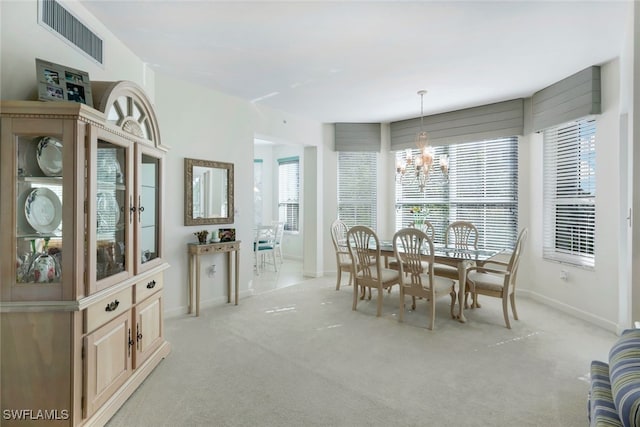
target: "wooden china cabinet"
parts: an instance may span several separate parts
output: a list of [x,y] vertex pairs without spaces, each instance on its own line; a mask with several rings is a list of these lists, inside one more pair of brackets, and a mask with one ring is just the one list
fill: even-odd
[[72,102],[4,101],[0,103],[0,241],[3,255],[0,259],[0,392],[2,425],[103,425],[171,350],[163,336],[163,274],[168,265],[164,259],[162,214],[165,147],[161,145],[157,121],[151,104],[142,90],[132,82],[95,82],[91,85],[96,107]]

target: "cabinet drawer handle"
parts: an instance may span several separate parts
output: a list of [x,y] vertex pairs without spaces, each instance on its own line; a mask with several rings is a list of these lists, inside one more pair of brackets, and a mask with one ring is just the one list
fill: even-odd
[[115,311],[117,308],[119,304],[119,302],[120,301],[116,300],[107,305],[105,309],[105,311],[110,312]]
[[154,280],[150,281],[152,282],[147,282],[149,283],[145,286],[149,289],[153,289],[155,287],[156,283],[156,281]]

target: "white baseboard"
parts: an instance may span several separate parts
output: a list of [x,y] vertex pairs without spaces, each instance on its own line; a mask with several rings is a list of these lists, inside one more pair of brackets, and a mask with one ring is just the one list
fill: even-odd
[[[220,296],[205,300],[201,300],[200,305],[200,309],[213,307],[216,306],[221,306],[229,304],[226,296]],[[164,311],[164,319],[180,317],[188,313],[188,306],[180,306],[179,307]],[[246,297],[254,294],[253,289],[247,290],[241,290],[238,296],[239,304],[241,304],[241,300]],[[232,293],[232,299],[230,304],[234,304],[234,296]],[[195,306],[193,314],[195,313]]]
[[518,293],[525,296],[572,316],[588,322],[619,335],[622,331],[617,324],[608,320],[592,314],[583,310],[578,309],[565,303],[556,300],[528,290],[520,289]]

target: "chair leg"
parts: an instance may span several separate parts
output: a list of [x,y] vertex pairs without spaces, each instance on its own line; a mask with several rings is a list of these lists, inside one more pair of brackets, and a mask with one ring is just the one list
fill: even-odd
[[385,291],[380,287],[378,288],[377,305],[377,317],[380,317],[382,312],[383,292]]
[[428,328],[429,330],[433,330],[435,321],[435,297],[432,297],[429,305],[431,310],[429,327]]
[[478,299],[478,294],[475,294],[474,297],[474,302],[475,308],[480,308],[482,307],[479,302]]
[[412,304],[411,309],[415,311],[416,307],[416,297],[414,296],[412,296]]
[[404,303],[404,292],[401,286],[400,293],[400,301],[399,320],[401,322],[403,322],[404,314],[404,308],[405,310]]
[[511,329],[508,313],[508,299],[505,297],[502,298],[503,312],[505,321],[507,329]]
[[515,302],[515,293],[511,293],[510,296],[512,310],[514,318],[514,320],[519,320],[518,317]]
[[258,254],[254,252],[254,268],[257,276],[258,274],[259,276],[259,271]]
[[452,291],[450,294],[451,297],[450,312],[452,318],[455,318],[454,309],[455,305],[456,295],[455,291]]
[[356,310],[358,298],[358,286],[357,282],[354,283],[353,294],[353,299],[352,310]]
[[338,269],[337,276],[336,289],[337,290],[339,290],[340,289],[341,277],[342,270],[339,266]]

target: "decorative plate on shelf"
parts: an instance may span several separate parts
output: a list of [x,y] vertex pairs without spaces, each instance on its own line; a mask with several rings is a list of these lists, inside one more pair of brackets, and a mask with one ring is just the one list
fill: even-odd
[[38,143],[36,154],[38,165],[45,175],[50,176],[60,176],[62,169],[62,143],[58,139],[46,136],[40,139]]
[[49,189],[43,187],[33,189],[26,198],[24,211],[27,221],[37,232],[44,233],[51,233],[59,227],[62,215],[62,207],[61,202],[57,195]]
[[114,231],[120,218],[120,209],[117,201],[114,195],[105,193],[99,193],[97,199],[97,226],[100,231]]

